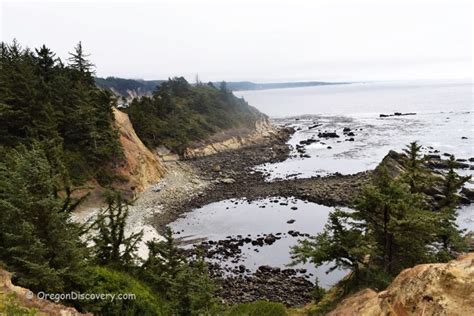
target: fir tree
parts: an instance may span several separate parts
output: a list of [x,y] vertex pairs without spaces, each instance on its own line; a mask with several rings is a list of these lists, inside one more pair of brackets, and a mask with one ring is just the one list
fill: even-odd
[[127,236],[126,228],[129,211],[129,203],[123,199],[120,193],[116,192],[110,192],[106,195],[107,205],[106,209],[100,211],[95,221],[92,226],[97,232],[92,239],[94,243],[94,254],[96,262],[101,265],[107,265],[121,269],[133,266],[137,260],[136,251],[143,235],[143,231],[136,233],[132,233]]
[[302,241],[292,249],[292,254],[293,264],[311,262],[317,267],[327,262],[332,262],[334,265],[327,271],[329,272],[338,269],[350,270],[357,274],[362,270],[367,263],[365,258],[370,252],[370,247],[366,247],[369,243],[363,243],[366,237],[361,229],[354,227],[352,217],[349,213],[339,210],[329,213],[328,221],[323,232],[311,238]]
[[438,260],[445,261],[453,258],[458,253],[466,250],[466,244],[456,223],[457,214],[456,210],[458,206],[459,200],[458,191],[462,188],[465,183],[472,178],[469,176],[459,176],[454,170],[456,161],[454,156],[450,156],[448,163],[448,171],[441,182],[442,194],[442,199],[437,204],[436,210],[441,217],[441,222],[438,234],[440,240],[441,248],[438,254]]
[[355,211],[351,214],[357,226],[364,230],[373,242],[371,260],[375,262],[388,274],[394,275],[403,269],[422,262],[427,262],[434,257],[428,245],[433,242],[439,217],[426,207],[423,194],[411,192],[410,186],[399,180],[391,180],[386,171],[384,168],[372,185],[367,186],[361,195],[357,199],[355,205]]
[[407,147],[403,150],[407,157],[404,166],[406,170],[403,175],[404,181],[408,183],[410,187],[411,193],[421,192],[428,186],[432,184],[427,174],[427,170],[423,165],[426,161],[428,159],[420,154],[422,146],[415,141],[406,146]]
[[68,54],[71,56],[68,58],[69,64],[70,67],[80,72],[81,73],[88,75],[92,75],[94,72],[93,68],[95,67],[93,63],[92,63],[87,59],[90,55],[89,54],[85,54],[83,50],[81,41],[80,40],[74,49],[74,52]]
[[185,257],[182,249],[178,248],[173,238],[171,230],[168,227],[164,235],[164,240],[159,242],[155,241],[148,242],[149,254],[148,258],[141,267],[139,273],[140,277],[156,291],[166,298],[170,303],[173,313],[179,315],[198,315],[207,314],[212,306],[215,304],[214,295],[215,288],[213,283],[209,277],[206,263],[200,257],[191,261]]
[[85,246],[81,241],[81,228],[70,220],[70,214],[76,204],[59,197],[58,191],[61,175],[55,172],[44,151],[38,143],[29,149],[22,145],[16,149],[3,151],[4,156],[0,165],[0,259],[10,271],[14,271],[18,283],[35,291],[41,290],[58,293],[76,288],[85,282],[87,278],[85,270],[85,259],[87,255]]

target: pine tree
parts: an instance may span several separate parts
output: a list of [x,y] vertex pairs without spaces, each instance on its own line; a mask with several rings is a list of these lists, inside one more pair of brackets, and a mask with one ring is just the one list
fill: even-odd
[[155,241],[151,241],[147,242],[149,253],[147,260],[142,264],[140,274],[145,281],[153,286],[155,290],[161,293],[167,293],[173,286],[178,273],[183,270],[186,260],[182,251],[176,244],[173,237],[171,229],[167,228],[163,236],[164,240],[159,242]]
[[96,262],[101,265],[108,265],[120,269],[124,269],[133,266],[137,260],[136,251],[143,235],[143,231],[136,233],[132,233],[127,236],[126,228],[129,211],[129,202],[125,201],[120,193],[116,192],[110,192],[106,194],[107,207],[99,212],[96,219],[91,227],[98,232],[92,238],[94,245],[94,254]]
[[163,241],[151,241],[147,243],[149,250],[149,254],[148,259],[144,262],[139,271],[140,278],[143,280],[170,302],[173,314],[180,315],[199,315],[208,314],[209,310],[215,303],[214,295],[215,287],[209,276],[207,269],[207,265],[201,257],[193,260],[186,258],[182,250],[176,244],[173,237],[171,229],[167,228],[165,232]]
[[364,242],[366,237],[361,229],[352,225],[352,216],[348,213],[340,210],[336,210],[329,214],[328,222],[325,226],[324,231],[315,236],[305,240],[301,240],[297,246],[292,249],[292,254],[293,264],[311,262],[317,267],[327,262],[333,262],[334,265],[327,271],[329,272],[338,269],[350,270],[357,274],[367,264],[366,257],[370,252],[370,247],[367,247],[368,241]]
[[54,53],[48,48],[44,45],[39,48],[40,49],[35,49],[38,68],[39,68],[39,72],[45,81],[49,81],[51,79],[54,68],[56,66],[56,62],[55,53]]
[[89,54],[85,54],[83,50],[81,41],[75,46],[75,51],[71,53],[72,52],[69,53],[70,57],[68,59],[69,63],[69,67],[78,71],[83,74],[90,75],[92,75],[94,72],[93,68],[95,67],[93,63],[92,63],[87,59],[90,55]]
[[77,288],[83,284],[87,278],[85,270],[86,247],[81,241],[81,228],[70,220],[70,215],[75,204],[60,198],[58,192],[61,175],[57,174],[53,168],[40,144],[34,144],[31,148],[27,148],[23,145],[13,150],[3,150],[3,158],[0,164],[0,259],[10,271],[14,271],[18,283],[35,291],[41,290],[57,293]]
[[455,257],[456,253],[467,250],[464,238],[462,238],[462,233],[458,228],[456,222],[457,214],[456,210],[459,202],[459,197],[458,192],[466,182],[470,180],[471,176],[459,176],[454,170],[456,161],[454,156],[450,156],[448,163],[448,171],[441,182],[441,186],[443,195],[442,199],[438,202],[436,210],[441,217],[441,221],[438,234],[440,240],[441,248],[438,254],[438,260],[442,261],[446,261]]
[[412,193],[422,192],[427,186],[432,185],[428,176],[427,171],[423,164],[426,162],[427,158],[421,155],[421,150],[422,146],[415,141],[406,146],[406,147],[403,151],[408,156],[404,164],[406,171],[403,175],[404,181],[408,183],[410,187]]
[[381,168],[377,177],[363,191],[356,199],[353,212],[336,211],[332,213],[323,233],[319,234],[315,237],[305,241],[301,241],[292,251],[295,262],[311,261],[317,266],[329,262],[335,262],[331,269],[340,268],[349,269],[353,272],[352,283],[356,288],[362,284],[380,288],[403,269],[419,263],[428,262],[435,260],[437,253],[435,246],[441,218],[436,212],[426,208],[425,197],[420,193],[412,193],[409,184],[405,183],[403,177],[391,179],[386,169]]
[[383,169],[373,185],[367,186],[361,195],[356,199],[355,210],[351,215],[359,227],[364,230],[374,243],[371,260],[376,262],[387,274],[394,275],[403,269],[422,262],[432,260],[433,254],[427,246],[433,242],[439,218],[436,214],[427,208],[422,194],[411,192],[410,186],[399,180],[390,179],[386,170]]

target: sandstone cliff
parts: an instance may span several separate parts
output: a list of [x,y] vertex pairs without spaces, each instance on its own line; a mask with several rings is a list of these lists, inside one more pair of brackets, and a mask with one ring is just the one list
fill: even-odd
[[362,290],[342,301],[337,308],[327,315],[333,316],[358,315],[396,315],[400,316],[419,315],[451,315],[455,316],[474,315],[474,253],[470,253],[448,263],[422,264],[405,270],[400,273],[386,290],[378,293],[369,289]]
[[276,127],[271,124],[267,118],[263,118],[256,122],[254,129],[245,128],[237,129],[230,129],[216,134],[210,137],[208,140],[192,144],[185,152],[184,157],[188,159],[191,158],[211,155],[222,151],[236,149],[246,145],[254,144],[259,142],[263,139],[270,136],[275,135],[277,131]]
[[165,174],[165,169],[155,154],[154,154],[144,145],[135,132],[127,114],[115,109],[114,112],[116,125],[120,133],[120,141],[122,145],[125,157],[125,161],[115,169],[116,173],[126,179],[126,182],[114,185],[116,187],[125,191],[138,192],[142,192],[150,185],[157,182]]
[[68,307],[45,300],[39,299],[29,290],[12,284],[11,279],[11,274],[0,268],[0,315],[4,315],[3,313],[5,310],[5,315],[30,315],[27,311],[35,310],[37,312],[33,315],[44,316],[66,316],[93,315],[91,314],[84,314],[80,313],[75,309],[71,307]]

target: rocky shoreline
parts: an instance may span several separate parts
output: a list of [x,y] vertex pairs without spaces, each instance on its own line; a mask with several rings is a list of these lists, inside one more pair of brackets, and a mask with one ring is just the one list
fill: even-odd
[[[160,205],[161,210],[151,217],[151,223],[161,234],[167,225],[185,213],[210,203],[230,199],[244,198],[250,201],[268,197],[295,198],[328,206],[348,206],[354,196],[370,178],[371,171],[350,175],[337,174],[325,177],[316,177],[305,179],[284,179],[280,181],[266,182],[264,171],[255,171],[254,167],[261,164],[285,161],[290,155],[291,149],[287,142],[295,131],[291,128],[281,128],[273,135],[265,138],[260,142],[232,150],[172,163],[169,167],[174,171],[184,168],[188,178],[184,187],[168,188],[164,185],[154,188],[154,194],[162,197],[156,200]],[[280,234],[286,234],[293,237],[305,236],[297,230],[253,237],[231,236],[226,240],[212,241],[202,241],[194,247],[215,263],[209,265],[211,274],[218,285],[218,296],[228,304],[254,301],[260,299],[278,301],[288,306],[301,306],[310,301],[314,285],[309,279],[314,279],[313,275],[299,269],[261,266],[252,274],[244,265],[222,266],[217,262],[225,256],[235,258],[243,245],[248,244],[258,248],[268,245],[280,238]],[[195,255],[196,251],[190,250],[189,255]],[[168,181],[165,175],[164,182]]]
[[210,203],[233,198],[245,198],[250,201],[273,196],[292,197],[329,206],[348,206],[353,198],[370,178],[371,171],[366,171],[351,175],[336,174],[325,177],[314,177],[302,179],[293,179],[289,178],[279,181],[269,182],[265,181],[264,173],[253,169],[257,165],[284,161],[289,157],[291,150],[287,144],[288,140],[295,131],[290,128],[282,128],[275,136],[264,139],[261,143],[255,144],[230,151],[224,151],[213,155],[201,157],[181,162],[194,171],[196,180],[208,183],[205,188],[185,198],[171,200],[165,199],[161,201],[164,211],[153,217],[152,223],[161,234],[167,225],[183,214],[193,209],[199,208]]
[[[275,133],[259,142],[235,149],[181,161],[174,161],[167,165],[170,174],[149,192],[153,197],[150,206],[159,205],[160,210],[151,216],[150,221],[160,234],[164,231],[166,226],[187,212],[211,203],[224,200],[244,198],[249,201],[273,197],[281,204],[279,199],[294,198],[327,206],[350,206],[353,199],[370,180],[374,171],[370,170],[350,175],[335,174],[323,177],[315,177],[300,179],[289,176],[285,179],[269,182],[265,180],[265,170],[257,171],[253,167],[266,163],[274,163],[286,160],[291,154],[291,149],[287,142],[295,131],[291,128],[281,128]],[[189,256],[195,256],[198,251],[210,260],[209,270],[218,285],[218,296],[225,302],[230,304],[254,301],[261,299],[281,302],[288,306],[300,306],[311,301],[311,293],[314,289],[314,284],[308,280],[315,277],[300,269],[260,266],[253,274],[246,266],[237,264],[242,247],[247,246],[258,248],[270,245],[285,234],[292,237],[307,237],[304,233],[291,230],[287,232],[277,232],[253,236],[229,236],[223,240],[195,240],[195,247],[188,250]],[[437,156],[432,156],[428,166],[433,169],[440,169],[446,161]],[[301,154],[305,154],[305,140],[295,149]],[[218,263],[229,257],[234,264],[229,266]],[[459,162],[459,168],[469,167],[469,163]],[[329,137],[327,134],[318,137]]]

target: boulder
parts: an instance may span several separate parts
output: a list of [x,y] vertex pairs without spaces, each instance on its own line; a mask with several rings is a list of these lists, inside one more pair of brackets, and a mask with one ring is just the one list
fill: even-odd
[[335,132],[321,132],[323,133],[318,133],[318,137],[323,138],[339,138],[339,135]]

